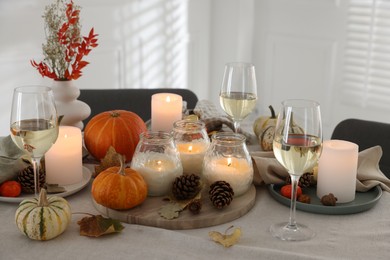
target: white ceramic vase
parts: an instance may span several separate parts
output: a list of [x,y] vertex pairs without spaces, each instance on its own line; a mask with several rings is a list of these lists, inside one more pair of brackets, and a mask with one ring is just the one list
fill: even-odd
[[62,81],[58,80],[54,80],[52,87],[57,108],[58,114],[59,116],[63,115],[64,116],[61,122],[61,125],[68,126],[74,126],[79,128],[82,130],[84,126],[82,120],[86,119],[90,115],[91,111],[90,107],[84,102],[77,100],[80,94],[79,88],[75,85],[73,80],[66,80]]

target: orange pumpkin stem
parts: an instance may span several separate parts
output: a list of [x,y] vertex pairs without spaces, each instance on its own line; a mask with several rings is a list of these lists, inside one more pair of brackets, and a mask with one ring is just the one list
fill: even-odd
[[119,117],[120,115],[121,114],[116,111],[112,111],[111,116],[112,117]]
[[125,167],[124,163],[125,159],[124,156],[118,153],[117,156],[118,154],[120,164],[120,168],[118,172],[120,174],[124,176],[125,174]]

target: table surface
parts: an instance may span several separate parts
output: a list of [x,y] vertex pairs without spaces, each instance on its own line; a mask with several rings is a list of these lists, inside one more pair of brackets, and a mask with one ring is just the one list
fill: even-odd
[[[281,241],[271,236],[268,230],[270,225],[276,222],[283,222],[288,219],[289,209],[272,198],[264,185],[256,188],[256,202],[254,206],[247,214],[236,220],[216,226],[205,228],[185,230],[169,230],[145,226],[124,224],[125,228],[121,233],[108,235],[98,238],[91,238],[79,235],[79,227],[77,222],[83,215],[73,214],[71,224],[63,234],[53,240],[45,241],[32,241],[19,232],[15,224],[14,215],[18,204],[0,202],[0,218],[1,222],[0,243],[0,259],[73,259],[132,259],[138,257],[144,259],[318,259],[389,259],[390,247],[390,194],[385,191],[379,202],[370,210],[361,213],[349,215],[323,215],[297,211],[297,220],[309,226],[316,232],[316,236],[309,241],[291,242]],[[208,236],[208,231],[216,231],[223,232],[231,225],[242,228],[242,236],[238,243],[232,247],[226,248],[210,240]],[[99,214],[92,203],[89,186],[79,192],[66,198],[72,206],[72,212],[86,212],[94,214]]]

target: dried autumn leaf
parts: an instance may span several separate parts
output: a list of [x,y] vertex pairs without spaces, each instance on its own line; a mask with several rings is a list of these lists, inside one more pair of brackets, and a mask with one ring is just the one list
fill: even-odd
[[177,200],[173,197],[168,197],[164,199],[169,201],[171,202],[161,207],[159,211],[159,215],[164,218],[169,220],[180,217],[179,216],[181,211],[188,207],[189,204],[196,200],[200,200],[201,198],[201,192],[199,192],[194,198],[185,200]]
[[241,236],[241,229],[239,228],[235,228],[235,229],[231,234],[227,234],[227,231],[232,228],[234,227],[232,226],[225,231],[225,234],[215,231],[210,231],[209,233],[209,237],[214,241],[221,244],[225,247],[229,247],[232,246],[238,242],[238,241]]
[[85,217],[80,220],[76,223],[80,225],[80,235],[94,237],[98,237],[102,235],[118,232],[119,232],[124,229],[124,226],[117,220],[116,220],[109,218],[105,218],[101,215],[94,215],[90,217]]
[[160,208],[158,212],[160,216],[166,219],[170,220],[178,217],[180,212],[184,209],[181,204],[175,203],[168,203],[166,204]]
[[120,160],[118,154],[115,149],[114,147],[110,146],[106,153],[105,157],[102,159],[100,164],[96,166],[95,167],[95,172],[93,177],[97,177],[99,174],[101,172],[111,167],[116,166],[120,166]]

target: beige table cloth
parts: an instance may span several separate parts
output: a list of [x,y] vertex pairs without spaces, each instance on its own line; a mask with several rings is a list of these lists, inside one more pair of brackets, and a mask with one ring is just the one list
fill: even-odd
[[[323,215],[297,211],[297,220],[309,226],[316,232],[316,236],[309,241],[295,242],[280,241],[272,237],[269,232],[269,226],[274,223],[288,221],[289,208],[275,201],[269,194],[265,185],[257,187],[256,202],[252,210],[242,217],[228,223],[206,228],[187,230],[168,230],[144,226],[124,224],[125,228],[120,234],[108,235],[97,239],[79,236],[79,227],[76,222],[84,216],[73,214],[71,224],[64,234],[52,240],[43,242],[30,240],[20,233],[14,222],[14,216],[17,204],[0,202],[0,259],[89,259],[93,260],[100,259],[290,259],[390,259],[390,194],[385,192],[376,206],[369,211],[350,215]],[[211,241],[207,233],[213,230],[222,232],[231,225],[242,228],[242,236],[239,243],[230,248],[225,248]],[[88,212],[94,214],[98,214],[91,201],[90,186],[67,198],[71,205],[73,212]]]

